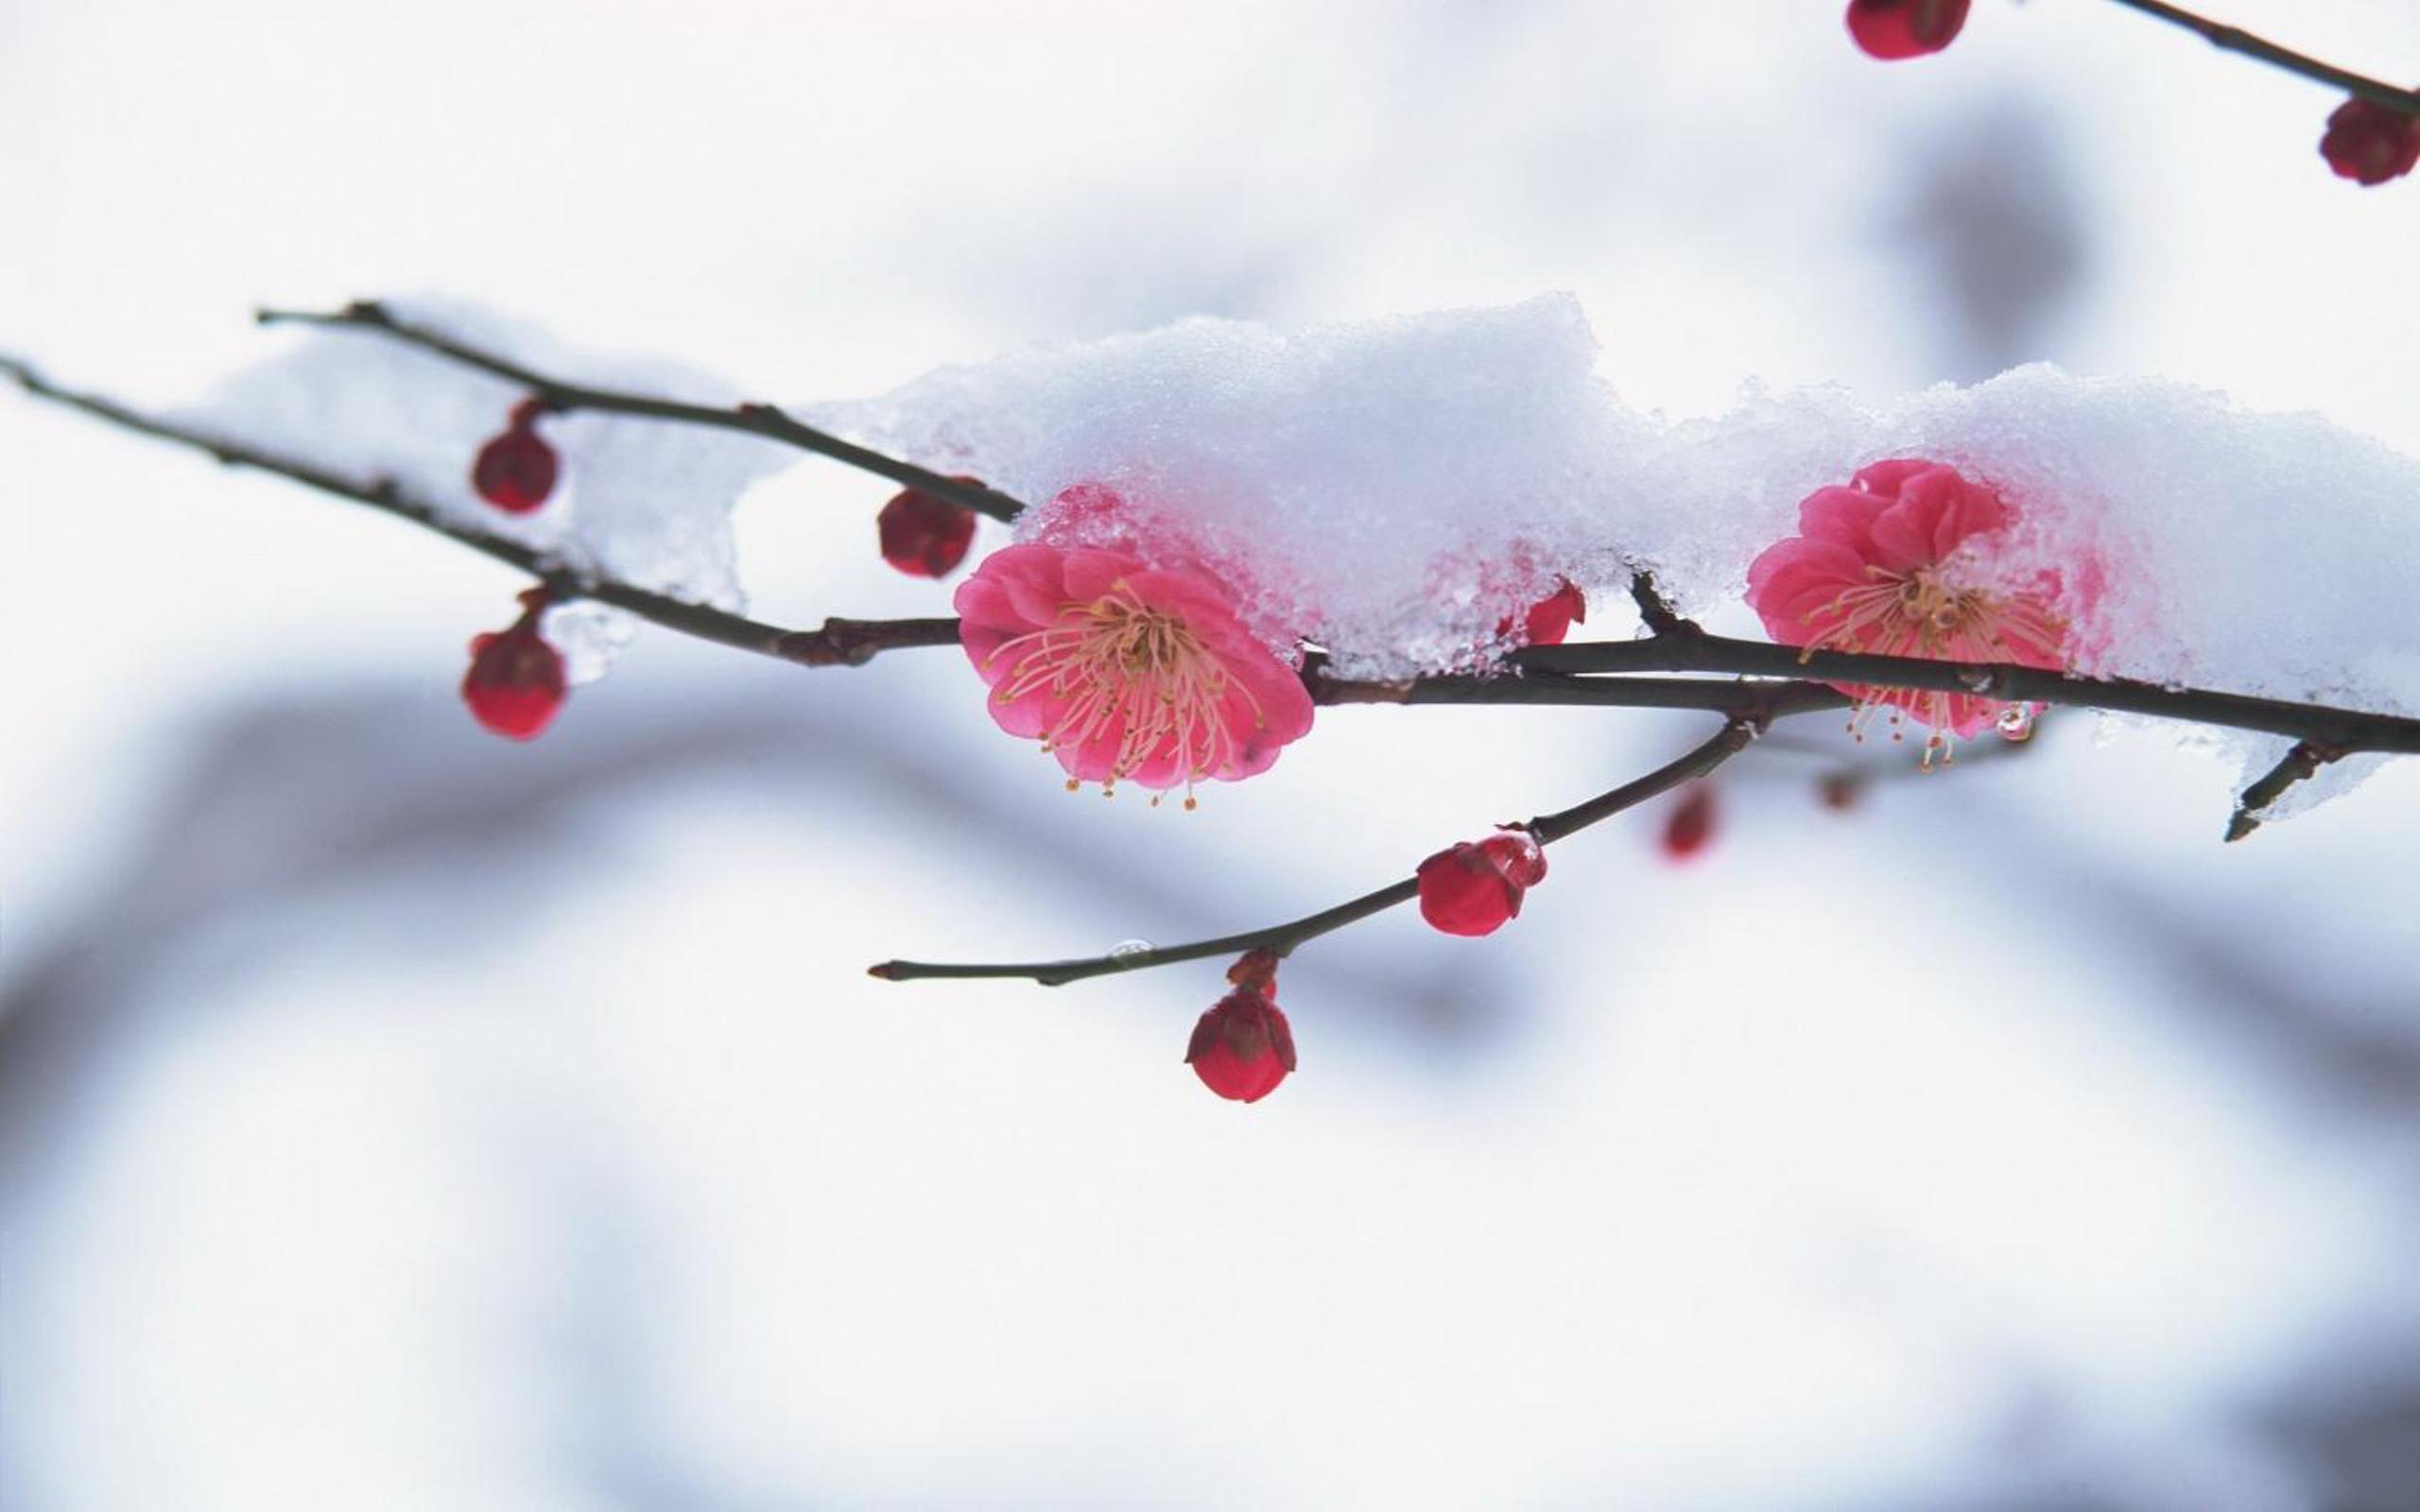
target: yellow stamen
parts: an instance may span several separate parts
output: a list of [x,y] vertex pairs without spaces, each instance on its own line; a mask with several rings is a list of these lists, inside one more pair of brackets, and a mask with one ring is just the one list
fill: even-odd
[[1231,767],[1239,754],[1222,709],[1231,689],[1241,687],[1257,727],[1263,714],[1249,687],[1234,681],[1181,617],[1145,604],[1122,577],[1091,603],[1066,603],[1055,623],[1005,643],[990,655],[1015,658],[994,696],[1005,704],[1040,692],[1065,701],[1044,736],[1046,749],[1062,749],[1109,738],[1115,743],[1103,793],[1148,763],[1177,759],[1192,809],[1191,784]]

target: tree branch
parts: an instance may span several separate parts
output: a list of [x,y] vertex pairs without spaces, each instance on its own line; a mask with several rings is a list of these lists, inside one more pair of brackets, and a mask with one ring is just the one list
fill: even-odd
[[1513,653],[1512,662],[1525,668],[1560,673],[1638,672],[1699,672],[1835,681],[1964,694],[2004,701],[2032,701],[2121,712],[2306,738],[2340,751],[2369,750],[2406,754],[2420,753],[2420,719],[2118,679],[2103,679],[2001,663],[1967,663],[1915,658],[1799,648],[1702,633],[1654,636],[1643,640],[1531,647]]
[[[1266,948],[1284,957],[1302,944],[1415,898],[1419,887],[1413,877],[1308,916],[1267,928],[1186,944],[1120,954],[1027,964],[959,964],[890,961],[869,968],[869,974],[886,980],[1026,978],[1046,986]],[[1752,718],[1734,718],[1715,736],[1676,760],[1638,779],[1568,809],[1530,819],[1525,826],[1543,845],[1551,843],[1713,771],[1757,738],[1763,726]]]
[[1854,700],[1819,682],[1640,677],[1571,677],[1541,672],[1520,677],[1437,676],[1392,681],[1351,681],[1329,679],[1313,668],[1305,679],[1317,704],[1491,704],[1562,707],[1624,707],[1704,710],[1766,722],[1816,710],[1848,708]]
[[[946,617],[893,620],[828,619],[814,631],[772,625],[596,576],[553,559],[519,541],[458,522],[385,479],[361,481],[251,445],[143,414],[102,396],[61,388],[23,362],[0,354],[0,369],[27,393],[125,429],[208,455],[224,465],[261,471],[388,513],[532,575],[561,599],[583,598],[610,604],[677,633],[810,667],[861,664],[889,650],[959,644],[958,620]],[[1355,683],[1326,679],[1314,662],[1305,677],[1316,698],[1328,703],[1488,703],[1707,709],[1766,721],[1817,708],[1844,706],[1847,698],[1816,683],[1766,684],[1680,679],[1438,678],[1401,683]]]
[[1026,506],[1000,490],[936,472],[838,438],[795,420],[771,404],[745,404],[727,409],[578,385],[538,372],[507,358],[395,317],[379,303],[364,301],[326,313],[261,309],[254,317],[262,325],[293,324],[356,329],[389,337],[522,387],[557,411],[594,410],[735,431],[791,445],[838,461],[1002,521],[1013,521]]
[[2115,0],[2118,4],[2194,32],[2219,49],[2259,60],[2304,77],[2342,90],[2385,108],[2420,117],[2420,92],[2403,89],[2318,60],[2236,26],[2219,23],[2162,0]]
[[[2288,735],[2337,752],[2420,753],[2420,720],[2196,689],[2175,689],[2122,679],[2098,679],[2023,667],[1797,648],[1707,634],[1683,619],[1647,580],[1633,588],[1649,621],[1679,627],[1643,640],[1525,648],[1510,659],[1530,677],[1425,677],[1397,683],[1326,679],[1315,663],[1305,674],[1315,698],[1326,703],[1510,704],[1703,708],[1766,721],[1849,701],[1810,679],[2113,710]],[[28,393],[134,432],[205,453],[226,465],[254,468],[390,513],[534,575],[560,595],[608,603],[683,634],[809,666],[856,665],[886,650],[954,644],[955,621],[944,619],[884,621],[832,620],[816,632],[772,626],[596,576],[554,559],[517,541],[449,519],[426,502],[407,497],[389,478],[361,481],[243,443],[142,414],[105,397],[60,388],[20,361],[0,354],[0,369]],[[1658,679],[1618,679],[1572,674],[1701,672],[1781,680],[1736,683]]]
[[432,531],[533,576],[562,599],[584,598],[613,605],[658,626],[709,642],[807,666],[858,665],[885,650],[958,644],[956,619],[877,621],[831,619],[818,631],[790,629],[602,577],[552,558],[518,541],[449,519],[427,502],[407,496],[391,479],[354,480],[325,469],[132,410],[106,397],[59,387],[20,360],[0,353],[0,370],[26,392],[111,424],[210,455],[223,465],[264,472],[377,509]]

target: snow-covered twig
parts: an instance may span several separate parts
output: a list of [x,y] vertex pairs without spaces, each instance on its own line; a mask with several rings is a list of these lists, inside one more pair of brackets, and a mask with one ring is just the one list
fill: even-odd
[[2118,4],[2195,32],[2218,48],[2259,60],[2307,78],[2340,89],[2381,107],[2420,117],[2420,92],[2401,88],[2345,70],[2291,50],[2244,29],[2209,19],[2161,0],[2115,0]]
[[[2102,709],[2286,735],[2339,752],[2420,753],[2420,719],[2118,679],[2100,679],[2026,667],[1797,648],[1708,634],[1679,616],[1648,580],[1633,590],[1651,618],[1671,627],[1642,640],[1531,647],[1513,654],[1514,663],[1538,674],[1696,673],[1788,679],[1788,686],[1739,684],[1736,695],[1678,679],[1586,677],[1493,679],[1434,677],[1374,683],[1311,680],[1314,696],[1327,702],[1568,704],[1701,708],[1773,718],[1843,701],[1808,679]],[[956,621],[942,618],[888,621],[834,620],[816,632],[785,628],[572,569],[521,542],[457,523],[383,479],[366,482],[133,411],[107,398],[59,388],[20,361],[0,355],[0,369],[31,393],[125,428],[207,453],[225,464],[252,467],[384,510],[531,573],[561,596],[593,598],[680,633],[806,665],[859,664],[885,650],[957,644]],[[614,395],[620,412],[683,419],[688,406],[630,395]],[[890,476],[908,466],[871,452]],[[526,375],[543,393],[550,380]]]
[[[1842,681],[2112,710],[2286,735],[2342,751],[2420,752],[2420,720],[2122,679],[2097,679],[2019,666],[1953,663],[1925,659],[1835,652],[1802,653],[1789,647],[1708,635],[1675,610],[1645,572],[1633,576],[1632,593],[1652,634],[1647,641],[1530,648],[1515,657],[1524,667],[1561,672],[1697,672]],[[588,408],[735,430],[790,442],[1009,520],[1024,507],[1013,499],[976,486],[980,505],[966,498],[971,486],[807,427],[766,404],[721,409],[575,385],[395,317],[375,301],[358,301],[328,315],[262,310],[261,320],[356,328],[405,342],[524,387],[560,409]],[[1561,700],[1480,696],[1476,689],[1450,683],[1434,697],[1386,699],[1374,683],[1331,701],[1537,702]],[[2199,21],[2181,11],[2169,19]]]
[[[386,479],[356,480],[302,461],[136,411],[103,396],[60,387],[23,362],[0,353],[0,371],[28,393],[130,431],[207,454],[224,465],[255,469],[387,512],[532,575],[559,600],[589,599],[620,608],[665,629],[805,666],[860,665],[885,651],[959,645],[959,621],[951,617],[868,620],[832,617],[813,630],[788,628],[656,593],[564,564],[521,541],[460,524]],[[1708,710],[1764,720],[1847,703],[1842,696],[1816,682],[1757,683],[1665,678],[1430,678],[1409,683],[1359,683],[1324,679],[1315,665],[1306,671],[1315,698],[1331,703],[1486,703]]]
[[959,644],[957,621],[949,618],[880,621],[830,619],[817,631],[790,629],[596,576],[558,562],[526,543],[455,522],[387,479],[358,480],[225,438],[216,437],[130,409],[107,397],[59,387],[24,362],[0,353],[0,371],[28,393],[128,430],[207,454],[225,466],[255,469],[375,508],[430,530],[535,576],[559,599],[586,598],[618,607],[660,627],[706,641],[807,666],[857,665],[885,650]]
[[[869,968],[869,974],[887,980],[1019,978],[1052,987],[1088,978],[1266,949],[1281,957],[1305,942],[1414,899],[1420,891],[1417,878],[1408,879],[1304,918],[1253,931],[1160,949],[1047,962],[1013,964],[961,964],[890,961]],[[1754,718],[1733,718],[1713,737],[1665,766],[1573,807],[1532,819],[1520,826],[1545,846],[1710,773],[1749,746],[1762,732],[1763,723]]]
[[769,404],[749,404],[724,408],[579,385],[541,373],[507,358],[395,317],[379,302],[365,301],[325,313],[262,309],[254,317],[263,325],[294,324],[357,329],[388,336],[523,387],[555,411],[593,410],[692,424],[752,435],[816,453],[1002,521],[1013,520],[1024,507],[1023,502],[983,485],[939,473],[835,437],[798,421]]

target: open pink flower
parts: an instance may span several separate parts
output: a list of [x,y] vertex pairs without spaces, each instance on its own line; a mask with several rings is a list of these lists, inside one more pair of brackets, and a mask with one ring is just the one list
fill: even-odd
[[1023,543],[994,552],[956,593],[961,644],[992,693],[988,705],[995,722],[1011,734],[1041,738],[1070,776],[1070,783],[1131,782],[1163,791],[1194,783],[1204,779],[1237,781],[1269,768],[1282,747],[1308,732],[1314,707],[1297,674],[1243,627],[1225,590],[1205,573],[1176,567],[1150,568],[1126,552]]
[[[1850,486],[1821,489],[1800,504],[1800,535],[1770,546],[1749,567],[1747,598],[1775,641],[1814,650],[1838,650],[1978,662],[2012,662],[2046,670],[2062,669],[2069,647],[2069,627],[2055,607],[2062,584],[2054,572],[2015,587],[1985,575],[1983,546],[2015,521],[2014,510],[1993,490],[1931,460],[1901,459],[1875,463],[1856,474]],[[2029,723],[2031,711],[1970,695],[1834,683],[1866,706],[1884,705],[1936,730],[1927,746],[1927,763],[1950,735],[1968,737],[2007,715],[2012,727]]]

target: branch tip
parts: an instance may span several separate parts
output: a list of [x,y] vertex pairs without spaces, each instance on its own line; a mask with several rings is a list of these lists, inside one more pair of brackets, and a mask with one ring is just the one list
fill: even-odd
[[2217,49],[2249,58],[2408,115],[2420,116],[2420,91],[2404,89],[2314,59],[2236,26],[2217,22],[2165,0],[2115,0],[2121,6],[2191,31]]
[[[894,962],[899,978],[1016,978],[1054,987],[1093,977],[1264,950],[1284,960],[1302,944],[1417,898],[1417,878],[1407,878],[1319,912],[1256,930],[1133,954],[1028,963],[944,964]],[[1547,845],[1712,771],[1753,741],[1763,726],[1760,717],[1743,714],[1728,718],[1719,732],[1669,764],[1573,808],[1529,820],[1522,826]]]
[[2297,782],[2309,779],[2323,766],[2346,755],[2346,749],[2306,739],[2296,743],[2277,765],[2243,791],[2228,822],[2223,840],[2229,843],[2240,841],[2260,829],[2268,817],[2268,811]]

